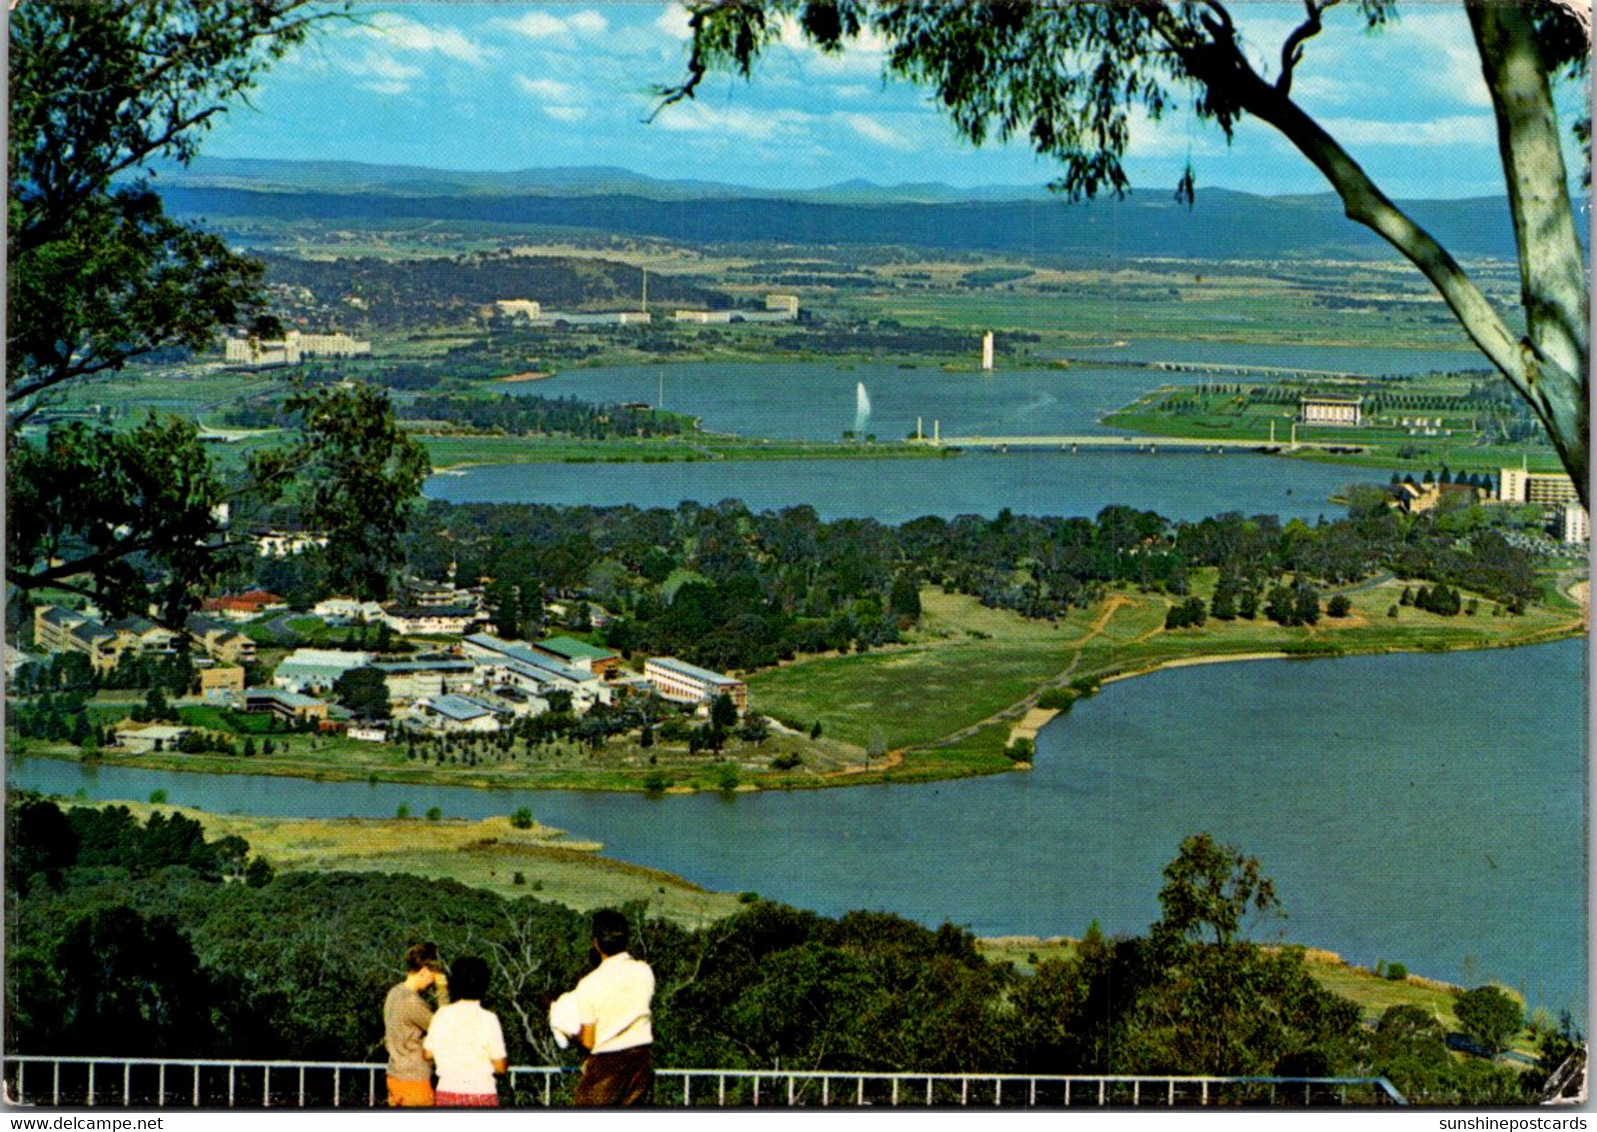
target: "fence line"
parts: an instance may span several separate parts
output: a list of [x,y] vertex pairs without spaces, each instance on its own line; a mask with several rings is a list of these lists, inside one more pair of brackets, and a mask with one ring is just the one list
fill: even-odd
[[[1377,1077],[1287,1077],[976,1074],[658,1068],[652,1102],[659,1107],[1005,1107],[1271,1107],[1402,1106],[1408,1103],[1386,1079]],[[217,1108],[377,1108],[386,1104],[385,1066],[379,1063],[89,1057],[5,1056],[3,1070],[6,1098],[10,1104],[58,1107]],[[577,1069],[564,1066],[513,1066],[508,1071],[500,1102],[513,1107],[550,1107],[568,1103]]]

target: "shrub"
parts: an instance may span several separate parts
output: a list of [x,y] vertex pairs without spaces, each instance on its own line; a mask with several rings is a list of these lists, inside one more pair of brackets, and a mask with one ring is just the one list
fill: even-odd
[[1077,698],[1077,693],[1067,688],[1050,688],[1042,693],[1037,699],[1037,706],[1044,709],[1064,712],[1068,712]]
[[1520,1003],[1499,987],[1486,985],[1461,993],[1456,1000],[1455,1013],[1465,1033],[1479,1045],[1488,1055],[1494,1057],[1506,1050],[1513,1037],[1524,1024],[1523,1008]]
[[512,827],[519,830],[531,829],[534,824],[534,816],[529,806],[523,806],[516,809],[509,819]]
[[795,769],[802,764],[802,758],[795,752],[789,752],[775,756],[771,761],[770,765],[773,770],[784,771]]
[[1399,962],[1395,962],[1387,965],[1385,972],[1385,977],[1389,980],[1397,982],[1404,981],[1408,978],[1408,972],[1405,964]]
[[1032,761],[1035,754],[1035,744],[1033,740],[1024,737],[1016,739],[1007,746],[1004,751],[1005,755],[1013,761],[1019,763]]

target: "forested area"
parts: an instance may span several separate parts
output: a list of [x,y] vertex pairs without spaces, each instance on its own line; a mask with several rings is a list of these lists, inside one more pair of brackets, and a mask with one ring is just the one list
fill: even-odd
[[894,642],[920,617],[919,587],[938,585],[1032,618],[1055,618],[1094,602],[1121,583],[1188,599],[1192,570],[1217,567],[1221,581],[1205,613],[1220,619],[1267,617],[1289,626],[1318,620],[1323,588],[1351,585],[1381,572],[1474,592],[1494,604],[1488,612],[1520,612],[1538,596],[1534,558],[1509,544],[1483,509],[1407,515],[1388,508],[1376,492],[1344,518],[1311,524],[1234,513],[1192,522],[1172,522],[1152,512],[1111,505],[1093,519],[1017,516],[1005,509],[996,516],[923,517],[895,527],[864,518],[824,522],[809,505],[756,514],[737,501],[663,509],[431,503],[407,549],[410,568],[421,576],[439,576],[454,561],[459,577],[485,577],[496,631],[511,637],[534,631],[547,595],[580,596],[617,615],[602,631],[612,649],[674,655],[720,670],[761,668],[801,653],[866,649]]
[[[1202,834],[1185,839],[1164,874],[1160,918],[1145,935],[1109,937],[1092,924],[1071,959],[1045,959],[1028,972],[983,959],[970,932],[949,923],[932,930],[891,914],[858,912],[830,918],[754,898],[736,915],[693,931],[630,907],[635,953],[655,968],[656,1062],[663,1066],[953,1072],[1386,1075],[1413,1100],[1517,1101],[1546,1076],[1451,1055],[1438,1022],[1411,1007],[1393,1007],[1374,1029],[1361,1024],[1357,1007],[1316,984],[1299,949],[1261,946],[1244,938],[1244,923],[1278,912],[1276,894],[1257,861]],[[494,972],[486,1004],[502,1017],[512,1064],[558,1063],[545,1018],[546,1004],[588,970],[588,916],[532,897],[511,900],[456,884],[400,875],[274,873],[240,838],[206,841],[198,822],[156,813],[141,826],[124,808],[66,810],[32,797],[8,808],[7,1048],[9,1052],[381,1061],[380,1003],[410,942],[434,938],[445,956],[481,955]],[[1546,1060],[1561,1059],[1571,1035],[1548,1033]]]
[[[391,329],[474,320],[480,308],[508,298],[539,301],[546,310],[639,306],[644,288],[641,269],[618,262],[515,255],[503,252],[398,261],[369,258],[345,258],[323,261],[284,256],[263,256],[267,282],[274,287],[273,302],[285,316],[316,314],[341,307],[346,322]],[[655,274],[648,279],[650,298],[661,303],[724,308],[733,305],[724,293],[694,285],[672,276]]]
[[617,405],[596,405],[576,399],[504,394],[497,398],[489,399],[442,396],[419,396],[409,403],[396,407],[396,414],[401,420],[437,422],[470,431],[516,435],[560,436],[588,439],[647,436],[677,436],[691,428],[691,417]]

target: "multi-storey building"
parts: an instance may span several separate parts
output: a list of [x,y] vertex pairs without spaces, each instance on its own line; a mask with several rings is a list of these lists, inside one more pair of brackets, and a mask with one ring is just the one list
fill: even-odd
[[272,341],[247,338],[228,338],[224,344],[224,359],[228,364],[263,365],[297,364],[308,357],[347,357],[371,355],[371,343],[341,333],[319,334],[289,330],[282,340]]
[[1563,543],[1582,543],[1590,541],[1590,523],[1588,511],[1577,503],[1572,503],[1562,506],[1559,524]]
[[707,702],[724,693],[730,696],[740,714],[747,711],[747,686],[743,681],[669,657],[654,657],[646,660],[644,674],[662,698],[678,702],[697,704]]
[[117,634],[96,620],[78,612],[54,606],[43,606],[35,609],[34,630],[37,647],[47,652],[78,652],[87,654],[94,669],[99,672],[114,668],[122,656],[123,646]]
[[1579,496],[1571,477],[1563,473],[1531,473],[1523,468],[1502,468],[1499,480],[1499,498],[1502,502],[1551,506],[1574,502],[1578,504]]
[[257,657],[256,643],[249,637],[237,632],[228,626],[207,618],[194,615],[186,619],[185,628],[191,640],[211,656],[227,664],[240,665],[253,664]]
[[522,644],[506,641],[488,634],[474,634],[463,639],[463,651],[478,668],[480,686],[487,688],[506,686],[535,697],[544,698],[553,693],[564,692],[571,694],[573,711],[583,714],[596,703],[611,703],[613,694],[611,688],[594,673],[570,665]]

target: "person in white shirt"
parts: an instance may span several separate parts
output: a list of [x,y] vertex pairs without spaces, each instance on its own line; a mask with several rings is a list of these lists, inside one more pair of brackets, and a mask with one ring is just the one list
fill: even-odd
[[439,1107],[497,1107],[496,1075],[506,1072],[507,1056],[499,1018],[480,1005],[490,980],[486,961],[476,957],[462,957],[451,965],[450,986],[454,1001],[436,1011],[423,1043],[423,1054],[434,1063],[438,1075],[434,1104]]
[[551,1010],[551,1025],[556,1031],[575,1037],[588,1052],[572,1103],[581,1107],[616,1107],[651,1103],[653,1081],[651,1009],[655,978],[649,965],[628,955],[629,927],[625,916],[615,909],[602,909],[593,917],[593,947],[601,962]]

